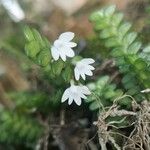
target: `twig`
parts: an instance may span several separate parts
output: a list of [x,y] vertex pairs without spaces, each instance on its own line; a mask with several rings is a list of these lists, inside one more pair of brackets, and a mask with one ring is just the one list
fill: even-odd
[[117,150],[121,150],[120,146],[115,142],[114,138],[109,135],[109,137],[108,138]]

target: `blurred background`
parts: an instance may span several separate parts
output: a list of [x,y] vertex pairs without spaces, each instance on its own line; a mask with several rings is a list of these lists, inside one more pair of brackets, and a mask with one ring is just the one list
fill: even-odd
[[[150,37],[146,36],[150,33],[149,19],[150,15],[150,9],[149,0],[17,0],[0,0],[0,107],[0,150],[6,150],[39,149],[40,142],[33,145],[31,144],[34,139],[29,137],[29,144],[24,141],[27,135],[26,134],[31,131],[27,127],[26,120],[19,117],[17,113],[15,117],[16,109],[18,109],[19,115],[23,112],[27,112],[22,105],[20,107],[20,100],[24,101],[32,99],[29,95],[23,93],[27,91],[32,92],[37,90],[42,90],[44,86],[45,92],[50,90],[49,84],[45,81],[41,81],[41,75],[38,70],[39,68],[26,57],[24,50],[25,40],[23,32],[24,25],[28,25],[35,28],[52,42],[56,39],[59,34],[65,31],[73,31],[78,39],[75,40],[79,43],[77,50],[82,56],[92,57],[96,59],[101,58],[96,52],[100,49],[92,46],[94,34],[91,23],[89,21],[89,15],[94,11],[110,4],[115,4],[119,10],[121,10],[124,14],[126,19],[133,23],[134,28],[139,34],[142,40],[147,43],[150,42]],[[37,138],[41,134],[38,127],[33,132]],[[21,123],[15,126],[17,131],[11,132],[12,124],[18,123],[17,122]],[[83,112],[78,116],[82,116],[85,119],[80,120],[84,125],[87,117],[83,116]],[[74,144],[74,143],[77,138],[79,133],[73,135],[74,141],[69,142]],[[28,111],[32,114],[32,118],[34,118],[35,114],[30,112],[35,112],[34,107]],[[52,143],[50,149],[58,149],[55,143]],[[17,138],[15,139],[15,135],[19,137],[23,136],[23,140],[18,142]],[[47,99],[42,95],[35,95],[36,99],[40,98]],[[87,135],[81,135],[80,139],[83,140],[82,136],[86,139]],[[22,131],[24,128],[24,133],[18,133],[18,129]],[[86,114],[90,118],[91,116],[90,111]],[[22,92],[22,95],[16,95],[15,95]],[[62,132],[66,132],[65,128]],[[73,146],[70,150],[74,150]],[[8,120],[5,123],[4,119]]]

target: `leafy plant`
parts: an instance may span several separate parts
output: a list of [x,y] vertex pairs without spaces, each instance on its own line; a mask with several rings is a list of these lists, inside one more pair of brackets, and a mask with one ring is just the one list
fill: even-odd
[[[51,44],[49,42],[45,37],[42,37],[38,31],[34,29],[30,29],[29,27],[26,27],[24,31],[27,42],[25,46],[25,50],[28,57],[29,57],[36,63],[42,67],[44,71],[48,73],[50,78],[55,78],[59,76],[61,72],[63,75],[62,77],[66,80],[65,81],[69,82],[72,77],[72,71],[65,73],[66,72],[65,68],[66,62],[65,64],[62,60],[58,60],[57,62],[52,60],[52,57],[50,51]],[[70,69],[72,68],[69,68],[66,70]],[[63,73],[62,72],[63,70]]]
[[90,107],[89,105],[90,110],[94,111],[95,110],[101,110],[102,108],[102,107],[106,106],[110,106],[114,100],[114,99],[119,97],[123,95],[123,94],[122,90],[118,89],[115,88],[117,88],[115,84],[111,84],[110,81],[110,80],[109,76],[104,76],[100,77],[97,81],[97,82],[90,83],[87,85],[92,92],[92,95],[87,98],[89,99],[85,100],[85,101],[89,103],[90,103]]
[[19,143],[23,143],[27,142],[31,144],[35,143],[36,141],[37,140],[41,137],[43,133],[43,129],[42,125],[39,124],[37,120],[33,119],[29,116],[28,115],[24,115],[2,108],[0,108],[0,133],[1,131],[0,140],[2,142],[7,142],[7,144]]
[[[94,28],[97,34],[98,38],[102,39],[105,44],[105,46],[109,48],[111,50],[110,51],[109,55],[114,58],[115,58],[116,64],[121,74],[123,74],[122,82],[127,93],[136,97],[137,100],[141,100],[145,98],[149,99],[149,95],[147,94],[141,95],[140,91],[142,90],[150,87],[150,72],[149,61],[147,61],[149,57],[147,54],[148,54],[148,49],[143,49],[142,51],[142,45],[140,41],[139,41],[137,37],[137,33],[131,31],[131,24],[123,20],[123,14],[115,11],[115,6],[109,6],[93,13],[90,18],[90,19],[94,26]],[[144,56],[147,55],[146,57]]]

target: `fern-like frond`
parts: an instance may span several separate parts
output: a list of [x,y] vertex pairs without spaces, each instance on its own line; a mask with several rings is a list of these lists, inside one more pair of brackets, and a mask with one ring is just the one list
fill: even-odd
[[98,37],[104,41],[106,47],[107,47],[111,50],[109,55],[116,59],[116,65],[118,66],[119,70],[124,76],[122,82],[127,91],[127,93],[133,95],[137,95],[141,99],[143,95],[139,94],[141,90],[145,89],[150,87],[150,70],[149,61],[147,61],[150,56],[149,54],[150,54],[147,50],[141,50],[142,46],[141,42],[139,41],[137,37],[137,33],[131,31],[131,24],[123,20],[123,14],[116,11],[116,10],[115,6],[111,6],[104,8],[99,11],[93,13],[90,18],[91,22],[94,24],[94,28],[96,31]]

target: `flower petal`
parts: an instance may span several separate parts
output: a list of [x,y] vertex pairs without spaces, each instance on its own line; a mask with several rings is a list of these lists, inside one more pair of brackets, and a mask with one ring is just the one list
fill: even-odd
[[13,0],[1,0],[0,3],[1,4],[2,2],[2,4],[8,12],[8,13],[12,19],[16,22],[18,22],[24,19],[25,17],[24,11],[23,11],[18,2],[19,1]]
[[95,62],[95,60],[91,58],[87,58],[80,60],[83,62],[81,63],[87,64],[91,64]]
[[73,101],[73,99],[70,95],[69,99],[68,104],[71,105]]
[[62,102],[66,101],[69,97],[70,99],[69,94],[69,88],[67,88],[63,94],[61,101]]
[[59,58],[59,54],[57,48],[56,48],[53,46],[52,45],[51,52],[52,56],[54,60],[58,60]]
[[81,105],[81,98],[78,96],[76,96],[75,100],[74,98],[75,103],[79,106]]
[[57,48],[59,48],[63,43],[63,42],[59,40],[55,40],[54,42],[54,46]]
[[89,65],[87,65],[87,68],[91,70],[95,70],[95,68],[93,66]]
[[86,78],[86,77],[84,73],[81,73],[81,77],[83,78],[84,81]]
[[67,45],[72,48],[77,46],[78,45],[74,42],[68,42]]
[[87,69],[85,69],[84,73],[89,76],[92,76],[93,74],[91,70]]
[[[79,96],[84,99],[88,99],[87,98],[83,93],[80,93]],[[81,92],[81,91],[80,90],[80,92]]]
[[75,55],[74,51],[70,48],[67,48],[66,46],[66,55],[69,57],[74,57]]
[[88,95],[92,94],[91,93],[89,89],[85,86],[80,86],[80,88],[83,94]]
[[71,41],[74,37],[75,36],[73,32],[66,32],[62,33],[59,37],[59,39],[65,42],[67,42]]
[[79,80],[80,76],[80,74],[77,67],[75,67],[74,72],[76,81],[77,80]]
[[64,61],[66,61],[66,57],[65,52],[61,51],[63,50],[61,48],[60,55],[61,59]]

